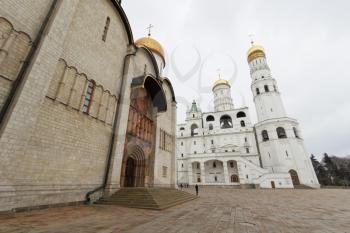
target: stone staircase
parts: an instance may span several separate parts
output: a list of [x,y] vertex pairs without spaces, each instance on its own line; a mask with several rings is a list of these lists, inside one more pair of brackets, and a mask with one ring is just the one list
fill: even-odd
[[100,199],[96,204],[117,205],[134,208],[148,209],[161,210],[183,203],[197,198],[197,197],[189,193],[172,188],[122,188],[110,197]]
[[305,185],[301,184],[299,185],[294,185],[294,188],[297,189],[314,189],[312,187]]

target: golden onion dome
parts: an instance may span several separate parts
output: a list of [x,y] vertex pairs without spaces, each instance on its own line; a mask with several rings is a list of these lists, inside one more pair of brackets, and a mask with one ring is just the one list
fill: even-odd
[[165,53],[160,43],[154,39],[150,37],[145,37],[138,39],[135,43],[135,45],[140,46],[144,46],[151,50],[153,52],[159,55],[163,60],[165,64]]
[[226,85],[230,86],[229,82],[227,80],[223,79],[219,79],[215,81],[213,85],[213,90],[216,86],[221,85]]
[[247,58],[248,62],[250,62],[256,58],[259,57],[265,57],[265,52],[264,48],[260,45],[258,45],[254,43],[252,43],[252,45],[247,52]]

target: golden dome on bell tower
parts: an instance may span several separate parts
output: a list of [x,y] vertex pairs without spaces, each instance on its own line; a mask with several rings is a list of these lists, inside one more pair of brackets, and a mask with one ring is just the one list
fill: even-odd
[[247,59],[249,64],[252,60],[253,60],[259,57],[265,57],[265,52],[264,48],[261,45],[255,44],[252,40],[251,45],[251,46],[247,52]]

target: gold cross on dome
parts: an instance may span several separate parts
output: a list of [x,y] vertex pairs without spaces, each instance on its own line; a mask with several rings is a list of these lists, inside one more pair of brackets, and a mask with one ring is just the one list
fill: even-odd
[[148,35],[150,38],[151,34],[151,30],[154,26],[151,24],[145,29],[148,29]]
[[219,69],[221,68],[217,69],[217,71],[219,79],[221,79],[221,69]]
[[250,38],[252,46],[254,43],[254,34],[250,34],[248,35]]

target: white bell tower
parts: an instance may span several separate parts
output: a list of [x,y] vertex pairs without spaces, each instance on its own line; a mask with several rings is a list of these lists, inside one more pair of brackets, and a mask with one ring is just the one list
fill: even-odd
[[266,60],[265,52],[263,47],[252,42],[251,46],[247,53],[247,60],[249,65],[252,82],[251,88],[253,95],[257,114],[258,122],[255,126],[261,158],[262,164],[264,168],[268,169],[273,173],[290,173],[294,185],[298,185],[302,184],[313,187],[320,187],[310,159],[310,155],[307,150],[304,144],[297,120],[287,116],[278,88],[276,80],[272,76]]
[[231,95],[231,87],[228,81],[223,79],[222,80],[219,74],[219,79],[215,81],[212,89],[214,94],[214,107],[215,111],[223,111],[230,110],[234,109],[234,107]]

